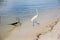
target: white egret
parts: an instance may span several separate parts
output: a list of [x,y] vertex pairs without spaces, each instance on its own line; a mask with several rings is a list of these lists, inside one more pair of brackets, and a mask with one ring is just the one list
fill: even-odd
[[37,16],[38,18],[38,12],[36,8],[36,12],[37,14],[36,15],[32,17],[31,22],[33,22],[33,27],[34,25],[34,23],[40,24],[36,22]]

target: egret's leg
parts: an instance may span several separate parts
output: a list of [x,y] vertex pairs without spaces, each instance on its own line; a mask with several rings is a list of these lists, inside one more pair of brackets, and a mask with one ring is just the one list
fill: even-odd
[[34,20],[33,22],[33,26],[36,26],[34,24]]
[[39,24],[36,20],[35,22],[38,26],[40,23]]

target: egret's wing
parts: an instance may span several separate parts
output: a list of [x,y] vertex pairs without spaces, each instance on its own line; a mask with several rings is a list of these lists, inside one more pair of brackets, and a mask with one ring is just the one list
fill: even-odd
[[32,17],[31,21],[35,20],[36,19],[38,15],[34,15],[36,16]]

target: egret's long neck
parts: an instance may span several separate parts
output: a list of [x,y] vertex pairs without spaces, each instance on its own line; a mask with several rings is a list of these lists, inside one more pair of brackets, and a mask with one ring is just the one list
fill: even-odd
[[36,12],[38,16],[38,10],[36,8]]

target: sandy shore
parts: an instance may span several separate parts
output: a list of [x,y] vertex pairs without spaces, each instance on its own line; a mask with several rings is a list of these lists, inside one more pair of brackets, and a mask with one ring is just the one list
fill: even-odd
[[[56,38],[57,35],[55,34],[57,34],[60,35],[59,32],[60,34],[59,29],[60,31],[59,27],[60,29],[59,25],[60,27],[60,18],[59,20],[60,17],[56,18],[55,18],[49,21],[45,24],[40,26],[41,27],[35,28],[32,29],[34,30],[27,29],[29,30],[24,29],[20,28],[22,29],[18,28],[16,28],[13,30],[9,36],[10,37],[8,37],[4,40],[56,40],[55,36]],[[57,29],[57,27],[58,27],[58,28]],[[58,33],[56,33],[56,32],[57,32]],[[47,37],[46,38],[46,36],[47,36]]]
[[60,18],[56,20],[55,18],[56,21],[55,22],[53,25],[55,26],[48,26],[51,27],[53,28],[51,29],[46,33],[39,36],[38,40],[60,40]]
[[[48,15],[50,15],[50,13],[52,14],[52,13],[58,12],[60,9],[58,8],[58,9],[56,9],[55,11],[50,11],[50,12],[47,12],[46,17],[47,17],[46,20],[44,20],[42,24],[39,25],[36,25],[33,27],[32,24],[30,20],[24,23],[21,27],[19,26],[13,29],[15,29],[11,31],[7,38],[5,38],[5,40],[56,40],[57,38],[55,39],[55,36],[58,36],[56,35],[56,32],[57,32],[57,34],[59,34],[60,35],[59,33],[58,33],[59,31],[58,31],[58,28],[60,28],[58,25],[60,24],[60,16],[58,15],[52,18],[48,18]],[[49,19],[47,20],[47,19]],[[56,30],[56,32],[55,31]],[[51,35],[53,35],[51,36]],[[49,13],[49,14],[48,13]],[[38,18],[39,19],[39,18]],[[39,20],[38,20],[39,21]],[[60,30],[60,29],[59,29]],[[59,37],[58,38],[59,38]]]

